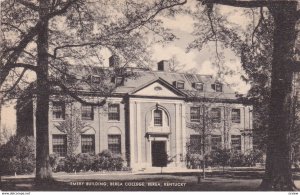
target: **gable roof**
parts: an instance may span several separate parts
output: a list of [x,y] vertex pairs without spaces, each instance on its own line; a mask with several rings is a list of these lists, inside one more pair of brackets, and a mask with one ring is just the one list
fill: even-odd
[[159,83],[174,93],[179,96],[186,97],[186,94],[182,91],[181,91],[163,79],[159,77],[158,79],[155,79],[145,84],[138,87],[129,93],[130,94],[134,94],[149,86],[154,83]]
[[[138,70],[134,70],[135,78],[126,78],[123,86],[120,86],[115,89],[115,93],[126,93],[130,94],[137,90],[154,82],[158,79],[174,89],[184,94],[188,97],[195,98],[202,98],[233,99],[237,99],[234,91],[226,84],[222,84],[222,88],[223,88],[222,92],[217,92],[212,88],[212,84],[214,84],[218,81],[210,75],[205,75],[185,73],[166,72],[162,71],[140,70],[136,69]],[[193,83],[204,83],[204,88],[203,92],[199,91],[193,87]],[[173,84],[177,81],[184,81],[184,89],[177,89]]]
[[[173,92],[183,97],[190,99],[210,99],[237,100],[236,93],[231,89],[229,85],[222,83],[222,92],[217,92],[213,89],[212,85],[219,82],[211,75],[204,75],[198,74],[184,73],[161,71],[153,71],[149,69],[135,68],[129,67],[125,70],[131,72],[131,76],[124,78],[123,84],[115,88],[112,95],[130,95],[150,85],[155,82],[158,82],[165,86]],[[90,70],[91,67],[80,66],[76,66],[69,69],[70,72],[74,71],[79,78],[85,78],[90,75],[99,75],[104,74],[106,70],[108,71],[112,68],[94,67]],[[194,83],[204,83],[204,91],[199,91],[193,87]],[[184,81],[184,89],[178,89],[173,83],[177,81]],[[83,91],[89,91],[89,86],[81,82],[80,86]],[[111,82],[111,80],[107,79],[107,83]]]

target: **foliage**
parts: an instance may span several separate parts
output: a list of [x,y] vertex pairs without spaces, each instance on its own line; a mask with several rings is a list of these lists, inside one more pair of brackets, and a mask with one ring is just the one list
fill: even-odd
[[245,166],[246,163],[245,160],[244,154],[243,154],[240,152],[233,151],[235,152],[231,152],[229,162],[229,166],[234,167],[240,167]]
[[76,171],[81,171],[85,172],[91,170],[94,160],[94,155],[91,155],[87,153],[81,153],[76,156]]
[[186,157],[187,168],[195,169],[199,169],[202,163],[203,159],[202,155],[198,154],[192,154],[188,153]]
[[[9,142],[10,137],[12,137],[12,129],[7,128],[7,126],[6,125],[2,125],[1,127],[0,125],[0,147],[3,143],[4,145],[8,140]],[[1,110],[1,106],[4,106],[2,105],[1,104],[1,99],[0,101],[0,112]],[[1,125],[1,120],[0,123]]]
[[57,124],[59,125],[55,125],[56,128],[67,135],[67,154],[70,155],[74,154],[74,153],[78,146],[80,142],[80,135],[85,132],[88,128],[85,128],[89,125],[82,121],[80,114],[81,113],[79,109],[74,109],[76,108],[71,107],[72,111],[71,110],[72,114],[68,115],[65,120],[62,121]]
[[62,158],[60,157],[56,154],[50,154],[49,156],[50,162],[51,168],[52,166],[52,171],[55,172],[65,171],[65,158]]
[[75,172],[79,171],[77,169],[77,158],[76,158],[77,156],[73,154],[69,154],[71,155],[66,156],[64,160],[63,159],[64,163],[64,171],[67,172],[74,172],[77,171]]
[[212,165],[219,166],[223,166],[223,167],[228,165],[230,158],[231,154],[230,156],[230,150],[228,149],[218,149],[216,150],[211,152],[210,157],[212,162],[211,163]]
[[33,173],[33,172],[35,168],[35,142],[33,137],[22,137],[14,136],[10,138],[10,139],[7,143],[1,146],[0,151],[0,155],[1,173],[4,174],[29,174]]
[[50,166],[52,167],[52,171],[57,172],[57,168],[59,164],[60,159],[59,156],[60,155],[58,155],[54,153],[49,155]]
[[[154,42],[147,39],[150,34],[157,39],[152,40],[165,42],[173,40],[175,36],[162,26],[162,21],[156,17],[161,11],[166,10],[165,14],[176,14],[176,6],[185,4],[186,1],[175,0],[169,1],[137,1],[133,0],[121,1],[66,0],[62,1],[49,0],[31,1],[18,1],[2,0],[1,5],[1,27],[0,36],[1,40],[0,55],[0,88],[2,92],[20,95],[24,89],[33,84],[36,78],[37,99],[37,118],[36,122],[37,158],[37,176],[44,180],[51,177],[47,159],[49,152],[43,140],[47,139],[49,129],[47,124],[49,119],[48,105],[51,89],[56,89],[64,95],[69,95],[78,101],[93,104],[93,102],[89,102],[80,97],[77,92],[82,90],[82,84],[89,85],[88,79],[82,78],[77,80],[77,73],[70,74],[68,70],[73,65],[87,65],[85,73],[91,75],[95,73],[94,69],[90,65],[103,64],[103,53],[107,52],[120,56],[124,66],[134,62],[142,63],[149,61],[148,45]],[[108,97],[116,86],[107,84],[108,77],[113,75],[98,73],[102,78],[99,84],[90,86],[92,90],[96,90],[98,94]],[[104,100],[94,104],[101,106],[106,102]],[[26,91],[33,95],[36,91]],[[35,78],[31,77],[32,73],[36,73]],[[114,76],[118,75],[113,70]]]
[[83,171],[81,172],[92,171],[117,171],[126,170],[126,167],[124,170],[123,163],[124,161],[120,155],[116,155],[112,154],[109,150],[105,150],[100,153],[96,155],[92,155],[87,153],[82,153],[75,155],[68,155],[65,159],[61,159],[60,162],[65,167],[61,168],[61,171],[72,172],[78,172]]
[[93,168],[91,168],[95,171],[104,171],[102,170],[109,171],[118,171],[122,170],[124,161],[121,156],[112,154],[109,150],[103,150],[102,152],[95,156],[95,160],[93,164]]

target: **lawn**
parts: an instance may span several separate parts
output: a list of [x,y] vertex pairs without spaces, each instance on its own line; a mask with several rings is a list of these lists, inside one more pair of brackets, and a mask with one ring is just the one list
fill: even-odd
[[[23,191],[84,191],[88,190],[93,191],[254,191],[258,189],[264,171],[260,169],[229,169],[224,172],[220,170],[215,170],[207,174],[206,180],[201,179],[200,183],[198,183],[198,172],[162,173],[164,174],[156,173],[123,173],[119,174],[115,173],[84,173],[74,174],[58,173],[54,174],[54,181],[44,185],[34,185],[34,181],[33,176],[3,177],[1,180],[1,189],[5,191],[10,191],[14,190]],[[295,172],[294,177],[297,187],[300,188],[300,172]]]

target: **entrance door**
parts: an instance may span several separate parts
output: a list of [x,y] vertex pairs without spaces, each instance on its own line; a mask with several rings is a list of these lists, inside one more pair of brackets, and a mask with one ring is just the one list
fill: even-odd
[[151,147],[152,151],[152,166],[155,167],[166,167],[167,165],[167,159],[166,146],[166,142],[164,141],[152,141]]

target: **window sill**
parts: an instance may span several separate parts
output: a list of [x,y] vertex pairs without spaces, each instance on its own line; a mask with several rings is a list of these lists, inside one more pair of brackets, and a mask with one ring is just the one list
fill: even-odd
[[87,121],[94,121],[94,119],[82,119],[80,120]]
[[111,123],[120,123],[122,121],[118,120],[109,120],[106,122]]
[[66,120],[64,119],[52,119],[52,121],[57,122],[61,122]]

